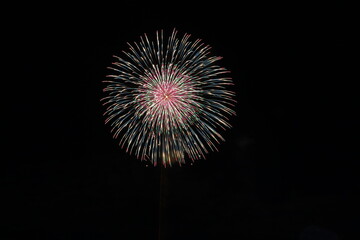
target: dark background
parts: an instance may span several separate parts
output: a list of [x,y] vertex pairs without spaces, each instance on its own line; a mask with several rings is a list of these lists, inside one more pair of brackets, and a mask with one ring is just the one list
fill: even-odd
[[[4,92],[10,95],[7,99],[7,127],[10,154],[3,158],[5,164],[2,195],[4,210],[1,215],[4,221],[0,239],[212,239],[356,239],[359,229],[359,213],[358,156],[355,130],[355,115],[358,110],[355,100],[357,92],[352,82],[359,80],[351,76],[351,32],[349,28],[351,16],[342,4],[313,5],[235,4],[229,5],[222,2],[210,2],[205,5],[191,3],[137,4],[65,6],[57,5],[42,6],[16,6],[10,49],[14,52],[13,73]],[[193,40],[200,38],[212,47],[212,54],[225,57],[220,64],[231,70],[237,96],[236,116],[231,119],[232,129],[225,132],[226,142],[220,145],[220,151],[208,154],[206,159],[181,167],[163,169],[146,165],[123,151],[112,138],[108,126],[104,125],[103,108],[99,101],[103,96],[101,82],[109,72],[106,68],[113,60],[112,56],[126,49],[126,42],[137,41],[144,32],[153,37],[155,31],[162,29],[169,35],[175,26],[180,34],[191,33]]]

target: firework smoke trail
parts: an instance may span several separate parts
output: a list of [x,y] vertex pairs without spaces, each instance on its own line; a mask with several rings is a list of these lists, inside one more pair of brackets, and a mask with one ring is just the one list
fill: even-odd
[[185,163],[185,153],[193,161],[204,157],[209,150],[214,151],[220,140],[225,141],[216,128],[226,129],[231,127],[226,116],[235,115],[233,108],[235,102],[233,98],[235,93],[226,89],[226,85],[233,85],[232,79],[225,76],[229,71],[215,64],[222,57],[210,56],[210,47],[199,40],[189,42],[190,34],[185,34],[181,40],[177,38],[177,33],[175,29],[169,38],[164,39],[163,31],[156,32],[156,41],[150,41],[146,34],[132,45],[128,43],[129,51],[123,51],[124,57],[113,56],[117,59],[109,68],[115,73],[107,76],[108,80],[102,81],[107,85],[104,89],[106,96],[102,100],[107,107],[104,115],[107,116],[105,123],[111,123],[112,131],[114,139],[120,137],[119,145],[141,160],[149,160],[155,165],[161,163],[166,166],[176,162],[180,164]]

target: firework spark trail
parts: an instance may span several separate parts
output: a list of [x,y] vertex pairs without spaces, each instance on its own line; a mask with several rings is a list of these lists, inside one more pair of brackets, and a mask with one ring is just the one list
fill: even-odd
[[126,58],[115,56],[116,60],[109,68],[115,73],[107,76],[108,80],[102,81],[108,85],[103,89],[107,95],[102,100],[107,107],[105,112],[106,118],[105,123],[111,123],[113,137],[117,138],[121,135],[119,145],[131,154],[134,153],[140,160],[149,160],[156,166],[159,162],[166,166],[176,162],[180,164],[185,163],[185,153],[193,161],[204,157],[209,150],[217,150],[216,145],[224,140],[216,128],[226,129],[231,127],[227,116],[235,115],[233,108],[235,102],[233,98],[235,93],[226,89],[226,85],[232,85],[232,78],[223,76],[230,72],[215,64],[222,57],[210,57],[210,46],[203,44],[199,39],[193,42],[189,41],[190,35],[186,33],[180,41],[177,37],[176,29],[165,42],[163,31],[156,32],[156,41],[150,41],[146,34],[132,45],[128,43],[129,51],[122,51]]

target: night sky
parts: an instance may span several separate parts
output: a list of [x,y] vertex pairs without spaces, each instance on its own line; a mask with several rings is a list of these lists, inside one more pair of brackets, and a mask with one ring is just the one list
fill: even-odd
[[[309,240],[318,239],[356,239],[355,235],[359,233],[360,213],[357,208],[360,199],[358,151],[355,116],[358,109],[355,99],[358,94],[354,85],[355,77],[351,76],[350,17],[343,5],[302,6],[294,5],[229,5],[220,1],[201,5],[174,2],[162,5],[135,3],[99,6],[24,6],[18,11],[11,36],[15,70],[3,91],[8,94],[6,116],[9,135],[6,140],[10,154],[4,154],[5,171],[2,175],[3,223],[0,239],[87,239],[175,239],[279,239]],[[199,38],[212,47],[212,54],[224,57],[219,63],[231,71],[237,103],[236,108],[237,116],[229,118],[233,128],[222,133],[226,141],[219,146],[219,152],[208,153],[206,160],[200,160],[191,165],[163,169],[150,166],[125,153],[112,138],[109,126],[104,125],[104,108],[101,104],[103,81],[113,58],[127,48],[126,42],[138,41],[143,32],[153,37],[157,29],[170,34],[175,27],[180,35],[190,32],[192,41]]]

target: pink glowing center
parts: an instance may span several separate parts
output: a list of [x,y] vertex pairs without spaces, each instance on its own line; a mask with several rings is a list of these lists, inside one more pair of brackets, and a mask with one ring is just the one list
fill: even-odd
[[165,107],[166,106],[173,104],[175,104],[180,101],[184,100],[185,96],[184,92],[179,89],[174,83],[163,83],[156,86],[153,93],[154,95],[154,99],[155,103]]
[[137,115],[140,117],[144,116],[143,120],[152,124],[153,127],[160,127],[163,131],[167,131],[177,126],[184,126],[194,119],[197,115],[195,99],[197,101],[197,92],[190,77],[172,69],[167,71],[164,67],[160,72],[154,71],[154,73],[150,73],[143,78],[143,85],[138,89],[139,93],[136,98],[137,104]]

